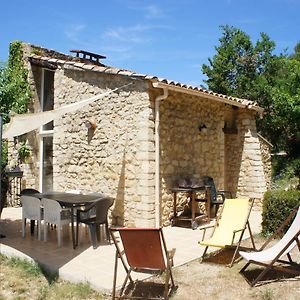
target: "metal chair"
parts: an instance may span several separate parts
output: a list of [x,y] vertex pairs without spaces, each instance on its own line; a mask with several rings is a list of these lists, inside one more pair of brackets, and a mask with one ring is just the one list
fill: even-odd
[[[217,190],[214,182],[213,178],[209,176],[203,176],[202,179],[204,186],[208,186],[210,189],[210,202],[211,206],[216,206],[215,212],[215,216],[216,215],[220,205],[222,205],[224,202],[226,197],[227,198],[232,199],[232,193],[229,191],[221,190]],[[207,199],[199,198],[198,199],[194,199],[198,202],[207,202]],[[228,195],[228,197],[225,196]]]
[[43,198],[41,202],[44,210],[44,241],[47,241],[47,236],[48,230],[47,229],[48,224],[56,224],[58,248],[59,247],[61,247],[61,232],[63,225],[69,225],[71,221],[71,217],[70,210],[61,209],[63,208],[61,206],[57,201],[44,198]]
[[41,202],[40,199],[30,196],[22,195],[20,199],[22,206],[22,236],[24,239],[26,232],[26,219],[30,219],[31,221],[31,234],[33,234],[33,230],[35,221],[37,221],[38,227],[38,238],[40,241],[41,237],[41,222],[43,218],[43,214],[41,206]]
[[113,205],[114,199],[110,197],[104,197],[95,202],[81,210],[77,210],[76,215],[76,245],[78,245],[79,227],[80,223],[86,224],[89,228],[90,232],[90,236],[94,250],[97,246],[96,240],[99,240],[100,231],[99,228],[100,225],[105,225],[106,238],[110,241],[110,237],[108,229],[108,221],[107,217],[109,208]]

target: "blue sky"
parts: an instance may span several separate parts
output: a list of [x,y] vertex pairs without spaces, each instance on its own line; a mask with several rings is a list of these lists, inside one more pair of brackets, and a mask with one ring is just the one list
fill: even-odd
[[0,34],[0,61],[7,61],[9,43],[14,40],[20,40],[62,52],[67,54],[72,49],[80,49],[101,54],[106,56],[105,64],[166,78],[197,86],[203,83],[204,76],[201,71],[201,65],[208,62],[208,57],[213,57],[221,32],[219,26],[227,24],[239,28],[244,31],[255,41],[259,38],[261,32],[267,33],[276,43],[276,52],[282,52],[285,48],[291,54],[296,43],[300,41],[300,0],[159,0],[154,1],[140,0],[91,0],[87,1],[69,0],[12,0],[1,2]]

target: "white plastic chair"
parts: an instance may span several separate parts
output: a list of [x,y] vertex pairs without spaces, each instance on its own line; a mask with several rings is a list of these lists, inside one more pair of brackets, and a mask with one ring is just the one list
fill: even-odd
[[44,198],[43,198],[41,202],[44,209],[44,241],[47,241],[47,236],[48,230],[47,225],[50,224],[56,224],[58,248],[59,247],[61,247],[61,232],[63,225],[68,225],[71,221],[70,214],[70,210],[61,209],[63,208],[61,206],[57,201]]
[[36,220],[38,225],[38,240],[42,239],[41,238],[41,221],[43,218],[43,216],[40,199],[30,196],[26,196],[24,195],[20,197],[20,199],[22,206],[22,236],[24,239],[26,232],[26,219],[32,220]]

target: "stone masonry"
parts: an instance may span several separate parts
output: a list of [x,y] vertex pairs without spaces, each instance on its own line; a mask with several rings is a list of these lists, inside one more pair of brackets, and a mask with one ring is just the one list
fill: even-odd
[[[149,159],[149,150],[153,150],[153,144],[149,142],[149,138],[153,140],[153,127],[150,121],[152,113],[147,92],[148,84],[140,81],[135,83],[134,90],[122,90],[112,94],[108,97],[95,102],[82,110],[67,115],[56,122],[54,138],[54,190],[79,189],[84,192],[97,191],[110,195],[116,199],[112,214],[114,223],[132,226],[152,226],[154,221],[154,207],[153,203],[154,191],[154,162]],[[112,78],[106,75],[100,76],[92,72],[77,72],[73,70],[58,69],[55,74],[55,101],[57,107],[66,103],[81,100],[128,83],[124,78]],[[89,132],[83,124],[89,119],[96,124],[95,132]]]

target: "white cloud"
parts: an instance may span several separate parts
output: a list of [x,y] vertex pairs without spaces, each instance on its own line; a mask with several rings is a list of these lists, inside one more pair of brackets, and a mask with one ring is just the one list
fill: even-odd
[[67,37],[68,38],[73,41],[78,41],[78,36],[86,29],[86,25],[82,24],[77,24],[75,25],[68,25],[64,32]]
[[134,57],[134,52],[133,52],[131,47],[124,47],[117,45],[108,45],[110,46],[105,46],[101,47],[101,50],[104,51],[105,55],[107,56],[108,60],[118,61],[122,61],[129,60],[133,57]]
[[164,12],[158,6],[154,5],[150,5],[144,8],[144,9],[146,13],[145,17],[148,19],[154,19],[161,18],[165,16]]
[[160,28],[161,30],[162,26],[154,25],[139,25],[139,24],[134,26],[128,27],[123,27],[111,28],[104,32],[102,36],[104,39],[107,38],[121,42],[123,42],[129,44],[146,44],[152,41],[154,37],[151,37],[151,33],[147,35],[146,36],[146,32],[150,32],[155,29]]
[[142,18],[147,19],[160,19],[165,17],[166,15],[162,8],[159,6],[155,4],[146,5],[146,7],[142,1],[138,1],[134,0],[136,1],[131,1],[128,4],[127,8],[131,10],[138,11]]

